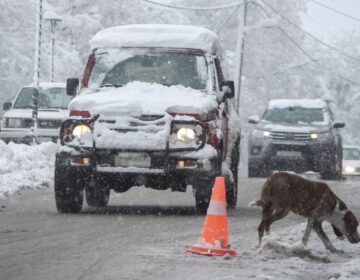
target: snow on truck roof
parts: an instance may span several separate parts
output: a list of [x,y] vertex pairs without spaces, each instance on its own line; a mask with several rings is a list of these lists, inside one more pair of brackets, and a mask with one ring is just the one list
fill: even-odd
[[268,107],[269,109],[278,108],[301,107],[306,108],[326,108],[327,106],[326,102],[320,99],[275,99],[270,101]]
[[101,30],[90,40],[90,45],[92,50],[99,48],[126,47],[171,48],[179,48],[200,49],[214,54],[216,53],[220,54],[221,51],[218,36],[212,31],[202,27],[187,25],[155,24],[134,24],[132,25],[125,25],[113,27]]

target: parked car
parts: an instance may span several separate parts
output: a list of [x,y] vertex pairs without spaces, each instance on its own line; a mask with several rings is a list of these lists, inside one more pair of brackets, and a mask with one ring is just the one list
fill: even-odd
[[[40,83],[39,88],[38,119],[37,140],[38,142],[49,141],[55,141],[58,139],[61,122],[68,117],[68,112],[67,107],[71,97],[66,94],[65,83]],[[34,90],[35,90],[33,85],[29,85],[22,87],[12,102],[6,102],[2,105],[5,112],[2,118],[0,135],[0,139],[7,143],[11,141],[18,143],[24,143],[29,144],[33,138],[33,132],[31,128],[33,127],[32,116],[32,98]]]
[[360,174],[360,147],[354,146],[349,146],[347,145],[343,147],[343,159],[342,166],[343,174],[348,175],[356,175]]
[[[106,206],[109,200],[110,189],[120,192],[125,192],[135,185],[161,190],[169,189],[182,192],[186,191],[188,184],[193,186],[197,212],[205,213],[209,204],[214,178],[220,175],[225,176],[227,202],[229,207],[235,207],[237,196],[237,172],[239,156],[240,131],[238,119],[233,106],[234,88],[233,82],[224,79],[220,63],[220,49],[217,35],[211,31],[200,27],[175,25],[125,25],[102,30],[90,41],[92,52],[89,57],[79,91],[69,105],[70,117],[62,125],[60,134],[62,146],[57,154],[55,172],[55,196],[58,212],[78,212],[82,209],[84,190],[87,204],[94,207]],[[67,79],[67,93],[74,96],[79,83],[79,79]]]
[[268,176],[272,170],[286,170],[298,172],[310,171],[320,172],[322,179],[340,179],[342,172],[342,139],[338,129],[346,125],[341,122],[335,122],[333,115],[327,103],[319,99],[278,99],[276,100],[271,100],[261,120],[256,116],[249,118],[249,122],[256,125],[250,135],[248,149],[249,156],[248,161],[248,173],[249,177],[261,176]]

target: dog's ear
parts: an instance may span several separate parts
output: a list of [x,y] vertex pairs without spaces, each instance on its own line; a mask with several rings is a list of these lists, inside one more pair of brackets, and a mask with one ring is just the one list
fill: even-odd
[[332,224],[333,230],[336,236],[340,238],[341,237],[343,237],[343,233],[333,225]]

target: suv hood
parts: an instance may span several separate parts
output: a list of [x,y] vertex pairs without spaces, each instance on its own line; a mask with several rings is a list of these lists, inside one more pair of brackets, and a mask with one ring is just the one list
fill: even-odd
[[[69,115],[69,114],[68,110],[62,109],[39,109],[38,112],[38,118],[41,119],[45,119],[62,120],[66,119]],[[3,118],[12,118],[31,119],[32,117],[32,109],[12,109],[10,110],[5,112],[3,116]]]
[[263,121],[259,123],[258,128],[264,130],[280,132],[284,132],[303,133],[309,133],[313,132],[326,131],[328,130],[328,126],[324,123],[303,124],[276,124]]
[[68,108],[73,111],[88,111],[93,115],[99,114],[103,116],[110,116],[108,117],[120,116],[163,115],[166,113],[205,114],[213,110],[217,107],[216,96],[207,94],[207,93],[178,85],[169,87],[158,84],[154,84],[139,82],[132,82],[123,87],[115,88],[114,87],[108,88],[105,87],[98,90],[85,90],[71,101]]

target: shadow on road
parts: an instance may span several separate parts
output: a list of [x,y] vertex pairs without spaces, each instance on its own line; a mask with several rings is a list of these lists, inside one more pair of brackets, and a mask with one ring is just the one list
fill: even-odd
[[142,205],[133,205],[131,206],[110,206],[99,208],[94,208],[88,207],[84,209],[80,214],[85,214],[108,215],[115,215],[119,214],[134,215],[148,215],[169,216],[174,215],[183,216],[196,215],[195,207],[189,206],[164,206]]

